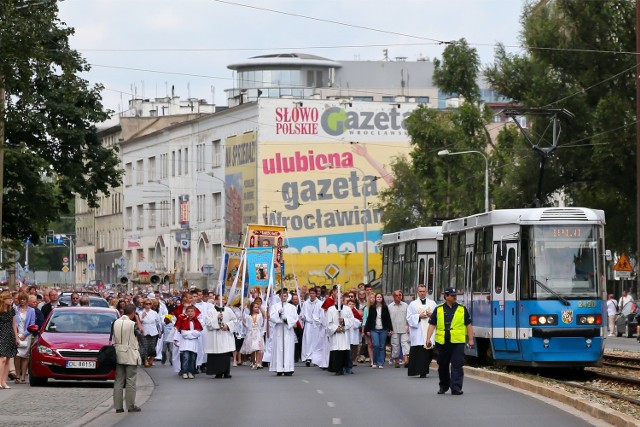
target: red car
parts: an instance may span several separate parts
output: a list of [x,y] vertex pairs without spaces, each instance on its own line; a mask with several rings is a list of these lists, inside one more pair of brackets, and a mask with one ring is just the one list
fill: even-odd
[[49,378],[64,380],[115,380],[115,370],[103,368],[98,365],[96,357],[100,348],[109,343],[109,338],[112,322],[119,317],[118,312],[111,308],[93,307],[59,307],[53,310],[39,331],[31,350],[31,355],[29,365],[29,382],[31,386],[44,386]]

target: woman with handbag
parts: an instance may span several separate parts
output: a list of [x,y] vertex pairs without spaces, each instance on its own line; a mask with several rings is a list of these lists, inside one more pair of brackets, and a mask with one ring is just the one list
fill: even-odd
[[35,323],[35,310],[28,305],[28,295],[25,293],[20,293],[17,298],[17,303],[14,308],[16,312],[15,318],[19,341],[17,350],[17,354],[14,361],[16,374],[15,384],[25,384],[26,380],[29,353],[31,346],[31,336],[27,328]]
[[7,292],[0,293],[0,389],[7,389],[11,388],[7,385],[7,381],[9,370],[9,359],[15,357],[17,353],[18,333],[15,320],[15,312],[11,295]]
[[159,314],[156,311],[152,310],[152,300],[147,298],[143,303],[143,309],[138,315],[143,328],[141,341],[140,352],[145,367],[152,367],[154,359],[156,355],[156,346],[162,327]]

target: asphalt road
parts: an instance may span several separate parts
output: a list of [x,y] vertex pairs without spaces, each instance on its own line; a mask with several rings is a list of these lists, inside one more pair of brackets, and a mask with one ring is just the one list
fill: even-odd
[[[191,380],[180,379],[170,367],[157,366],[145,371],[153,378],[155,389],[151,397],[142,407],[143,413],[117,414],[121,419],[117,426],[163,425],[200,426],[303,426],[307,427],[339,425],[360,426],[435,426],[439,427],[468,425],[497,427],[586,426],[593,424],[539,400],[483,381],[465,378],[464,396],[437,395],[438,384],[437,373],[433,371],[427,379],[408,378],[405,369],[357,367],[354,375],[338,377],[314,367],[297,366],[293,377],[277,377],[265,369],[254,372],[247,367],[232,368],[232,379],[213,379],[202,374]],[[116,421],[115,414],[109,419]]]

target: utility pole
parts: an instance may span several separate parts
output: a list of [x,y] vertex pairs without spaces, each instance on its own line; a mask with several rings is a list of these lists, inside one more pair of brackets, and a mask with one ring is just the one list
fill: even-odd
[[267,205],[266,204],[263,208],[265,209],[265,213],[264,217],[265,225],[269,225],[268,212],[269,206]]

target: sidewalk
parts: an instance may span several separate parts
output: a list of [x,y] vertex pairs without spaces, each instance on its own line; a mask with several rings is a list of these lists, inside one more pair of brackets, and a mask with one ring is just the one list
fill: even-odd
[[[40,427],[44,424],[48,427],[83,426],[112,426],[122,419],[122,414],[116,414],[113,408],[113,393],[112,382],[92,382],[90,386],[86,386],[82,382],[50,381],[46,387],[32,387],[28,385],[9,384],[12,389],[0,389],[0,405],[3,409],[0,421],[0,427],[12,427],[18,425],[22,427]],[[154,388],[154,382],[141,366],[138,371],[136,404],[140,406],[148,400]]]

